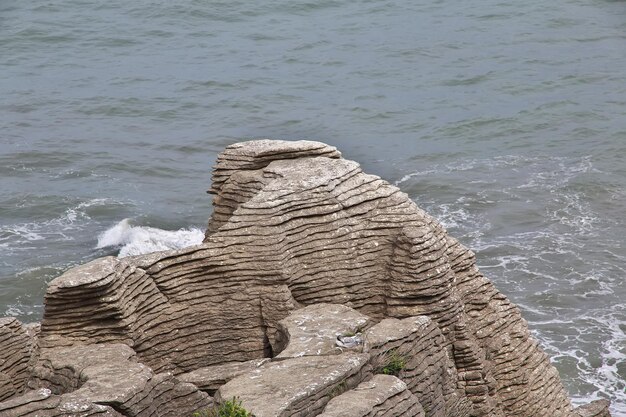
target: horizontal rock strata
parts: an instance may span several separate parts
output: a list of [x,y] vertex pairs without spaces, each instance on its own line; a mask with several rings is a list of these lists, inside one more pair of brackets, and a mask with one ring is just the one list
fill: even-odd
[[445,347],[445,340],[439,328],[427,316],[418,316],[401,320],[395,319],[385,319],[367,331],[365,335],[366,344],[365,349],[372,354],[376,368],[382,371],[388,365],[389,361],[401,361],[402,369],[398,371],[397,376],[406,382],[409,390],[416,395],[424,409],[428,411],[428,416],[441,417],[456,415],[471,415],[472,408],[470,402],[457,387],[459,380],[454,363],[448,351]]
[[214,211],[209,223],[207,231],[207,236],[216,231],[228,221],[234,210],[261,190],[268,181],[264,178],[258,176],[258,170],[267,167],[272,161],[294,159],[320,156],[330,158],[340,158],[342,154],[333,147],[319,142],[305,141],[296,141],[292,142],[282,141],[259,140],[242,144],[235,144],[230,146],[218,156],[217,162],[212,175],[212,186],[208,192],[215,195],[214,200]]
[[330,400],[320,417],[381,417],[385,416],[408,417],[425,417],[424,410],[418,400],[407,388],[406,384],[394,376],[388,375],[375,375],[371,380],[361,383],[355,388]]
[[29,368],[34,358],[36,346],[34,335],[30,332],[28,328],[14,318],[0,318],[0,401],[10,398],[23,392],[26,387],[26,382],[29,376]]
[[183,382],[188,382],[193,384],[201,390],[213,395],[224,384],[238,376],[254,370],[271,360],[268,358],[264,358],[243,362],[231,362],[223,364],[200,368],[191,372],[179,375],[178,379]]
[[[397,416],[422,406],[425,416],[488,417],[605,417],[606,403],[597,403],[574,410],[554,368],[531,336],[519,310],[477,270],[473,253],[449,235],[439,223],[416,206],[407,195],[377,176],[365,174],[356,162],[345,160],[335,148],[319,142],[261,140],[231,145],[219,156],[213,174],[214,209],[203,244],[189,248],[122,259],[107,257],[70,270],[49,284],[40,332],[5,317],[0,323],[0,415],[9,417],[31,415],[146,415],[179,416],[211,404],[236,395],[259,416],[336,414],[335,404],[359,400],[367,392],[376,392],[376,399],[361,412]],[[396,379],[372,377],[380,364],[394,354],[404,358]]]
[[0,416],[15,417],[28,417],[32,416],[41,417],[121,417],[125,415],[119,413],[111,407],[80,400],[78,401],[66,401],[59,396],[53,395],[49,389],[42,388],[37,390],[27,392],[25,395],[0,403]]
[[211,398],[192,384],[180,382],[170,373],[155,374],[145,365],[135,361],[135,351],[123,344],[104,344],[99,345],[64,347],[43,350],[38,362],[34,368],[31,384],[40,387],[45,387],[52,394],[49,403],[56,403],[55,408],[61,411],[78,413],[84,410],[100,410],[102,406],[107,406],[121,415],[137,417],[146,417],[158,415],[174,415],[178,413],[190,413],[200,408],[209,406],[212,402]]
[[234,398],[240,399],[245,407],[253,412],[256,417],[302,417],[319,415],[331,398],[355,387],[371,373],[368,355],[347,353],[340,355],[303,357],[274,361],[256,370],[233,379],[219,389],[215,397],[218,402]]

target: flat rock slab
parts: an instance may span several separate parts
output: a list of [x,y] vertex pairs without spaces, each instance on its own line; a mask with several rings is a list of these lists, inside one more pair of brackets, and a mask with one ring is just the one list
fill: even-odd
[[134,351],[124,344],[102,344],[98,345],[80,345],[64,348],[47,349],[42,353],[39,364],[34,370],[33,384],[41,388],[35,400],[41,402],[32,413],[21,414],[22,404],[11,405],[12,410],[0,415],[9,417],[25,415],[36,415],[47,416],[41,409],[51,409],[50,415],[71,415],[90,412],[97,413],[110,411],[106,406],[116,410],[122,410],[123,414],[135,417],[150,417],[154,415],[173,415],[177,413],[187,414],[212,404],[212,399],[205,393],[198,390],[196,386],[178,380],[170,372],[154,374],[149,367],[135,361],[136,357]]
[[279,322],[279,329],[288,340],[288,346],[276,357],[281,358],[307,356],[341,354],[342,350],[337,346],[337,337],[352,335],[365,329],[371,322],[370,318],[348,307],[337,304],[315,304],[298,310]]
[[393,318],[385,319],[374,326],[366,332],[366,349],[375,349],[396,341],[405,339],[415,335],[421,336],[429,326],[432,326],[432,322],[427,316],[416,316],[401,320]]
[[270,361],[269,357],[245,362],[235,362],[205,367],[178,376],[178,379],[183,382],[188,382],[197,386],[200,390],[205,391],[212,395],[223,385],[237,376],[247,373],[256,369],[262,365]]
[[42,388],[34,391],[29,391],[23,395],[4,402],[0,403],[0,416],[5,417],[83,417],[126,417],[110,407],[81,400],[66,400],[61,396],[53,395],[49,389]]
[[348,353],[340,355],[299,357],[271,362],[255,370],[234,379],[221,387],[216,394],[215,398],[218,403],[236,397],[242,401],[242,405],[257,417],[305,417],[318,415],[332,397],[357,386],[365,377],[370,376],[369,355]]
[[424,417],[425,413],[417,398],[408,389],[404,382],[391,375],[376,375],[370,380],[362,383],[357,387],[334,398],[328,403],[323,413],[318,417]]

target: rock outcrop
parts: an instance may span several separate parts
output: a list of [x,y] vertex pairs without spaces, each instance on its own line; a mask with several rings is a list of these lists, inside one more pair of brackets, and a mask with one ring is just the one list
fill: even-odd
[[28,327],[19,322],[16,318],[6,317],[0,319],[0,401],[10,398],[23,393],[26,387],[26,382],[29,376],[29,366],[31,366],[35,356],[36,342],[35,334],[36,330],[29,331]]
[[182,416],[236,397],[257,416],[344,416],[567,417],[608,416],[608,403],[599,402],[574,410],[555,370],[530,334],[519,310],[477,270],[473,253],[447,234],[441,224],[417,207],[403,192],[378,177],[363,173],[356,162],[345,160],[335,148],[322,143],[258,140],[229,146],[218,159],[213,176],[214,209],[203,244],[190,248],[122,259],[102,258],[71,270],[51,282],[45,297],[45,310],[40,330],[5,317],[0,323],[0,416]]
[[409,417],[425,417],[424,410],[418,400],[408,389],[405,383],[393,376],[380,374],[367,381],[360,384],[355,388],[330,400],[320,417],[363,417],[386,416]]

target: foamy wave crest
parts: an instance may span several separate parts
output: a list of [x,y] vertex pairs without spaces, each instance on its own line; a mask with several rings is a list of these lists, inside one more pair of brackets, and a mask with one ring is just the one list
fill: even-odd
[[204,237],[204,233],[199,229],[194,228],[188,229],[182,229],[175,231],[169,231],[151,227],[137,226],[130,225],[130,219],[124,219],[98,236],[98,241],[97,248],[116,247],[120,247],[119,258],[166,250],[179,249],[201,243]]

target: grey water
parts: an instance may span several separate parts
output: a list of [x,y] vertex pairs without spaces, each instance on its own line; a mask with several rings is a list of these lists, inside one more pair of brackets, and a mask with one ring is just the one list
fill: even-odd
[[46,284],[71,266],[125,249],[184,243],[204,229],[212,204],[205,192],[216,155],[228,144],[251,138],[308,139],[330,142],[365,169],[397,185],[476,253],[480,269],[521,308],[534,333],[559,370],[566,387],[577,404],[597,398],[610,398],[614,416],[626,416],[626,162],[626,2],[605,0],[503,1],[318,0],[206,1],[33,0],[17,2],[0,1],[0,313],[29,322],[41,319]]

